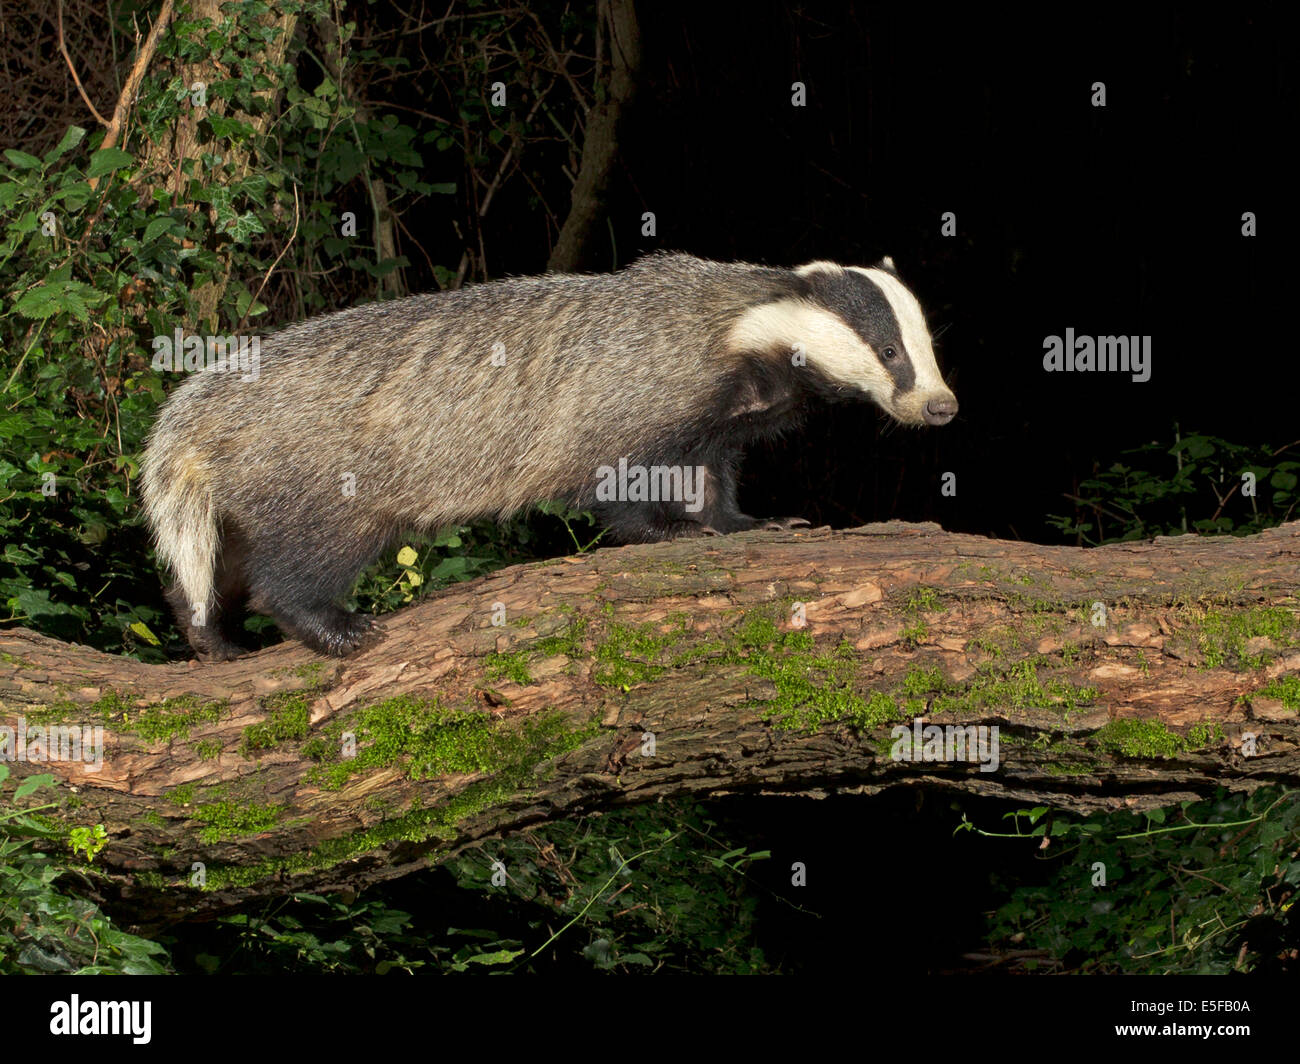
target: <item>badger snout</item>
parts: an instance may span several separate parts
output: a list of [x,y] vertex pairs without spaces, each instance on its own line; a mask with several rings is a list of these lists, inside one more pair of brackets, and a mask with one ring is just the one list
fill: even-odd
[[933,426],[940,426],[949,423],[955,416],[958,411],[958,404],[955,397],[949,396],[948,397],[928,400],[924,405],[923,416],[926,423]]

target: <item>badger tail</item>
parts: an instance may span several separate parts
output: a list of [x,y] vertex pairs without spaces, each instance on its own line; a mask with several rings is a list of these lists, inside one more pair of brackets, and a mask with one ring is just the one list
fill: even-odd
[[183,448],[172,451],[155,438],[143,459],[141,488],[144,507],[160,557],[174,574],[185,604],[191,610],[201,604],[206,617],[212,609],[215,560],[219,547],[219,532],[209,472],[204,464]]

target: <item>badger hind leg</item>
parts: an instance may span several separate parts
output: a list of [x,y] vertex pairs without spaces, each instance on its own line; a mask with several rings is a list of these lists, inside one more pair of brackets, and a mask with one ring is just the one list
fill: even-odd
[[389,537],[385,535],[348,537],[351,542],[299,539],[286,535],[289,525],[274,537],[251,544],[245,565],[250,609],[271,616],[286,635],[296,638],[318,653],[338,657],[349,655],[374,640],[374,622],[369,616],[346,611],[338,603],[351,589],[360,571],[383,551]]
[[196,623],[197,613],[192,608],[180,585],[173,584],[167,588],[164,594],[174,613],[178,627],[201,661],[228,661],[240,656],[247,651],[236,640],[229,613],[219,601],[206,610],[202,625]]
[[242,630],[244,587],[242,551],[238,535],[232,531],[223,535],[213,577],[213,599],[204,610],[197,610],[178,583],[170,585],[163,594],[174,612],[179,627],[200,659],[207,661],[228,661],[247,653],[247,648],[240,643]]

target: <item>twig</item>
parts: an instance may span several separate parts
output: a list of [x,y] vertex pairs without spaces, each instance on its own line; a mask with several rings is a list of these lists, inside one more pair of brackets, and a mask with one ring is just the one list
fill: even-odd
[[542,945],[530,955],[536,957],[549,947],[556,939],[575,923],[579,921],[629,864],[652,852],[656,852],[678,837],[682,832],[676,832],[666,838],[657,846],[649,847],[625,859],[608,879],[591,898],[581,910]]
[[58,47],[66,62],[77,89],[83,100],[98,122],[102,125],[109,126],[109,122],[103,117],[90,99],[85,91],[66,46],[63,22],[63,0],[58,0],[57,9],[57,21]]
[[257,300],[279,262],[287,252],[296,237],[299,225],[299,204],[296,183],[293,187],[295,204],[294,227],[289,240],[284,246],[264,276],[261,283],[250,301],[235,330],[236,335],[240,334],[252,309],[256,304]]
[[[118,141],[130,107],[157,47],[162,32],[169,22],[173,11],[174,0],[164,0],[158,16],[137,57],[118,100],[113,117],[98,150],[103,151],[114,146]],[[98,178],[91,178],[88,183],[92,189],[97,186]]]

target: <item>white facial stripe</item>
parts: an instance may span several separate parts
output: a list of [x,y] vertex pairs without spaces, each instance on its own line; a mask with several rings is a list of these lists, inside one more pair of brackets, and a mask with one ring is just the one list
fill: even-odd
[[892,274],[884,270],[872,268],[847,267],[866,276],[882,290],[899,324],[904,347],[910,356],[915,374],[915,388],[922,394],[948,391],[940,375],[934,356],[930,335],[920,306],[914,295]]
[[790,299],[764,304],[747,311],[728,333],[728,343],[734,351],[767,351],[774,347],[791,348],[804,352],[809,363],[835,381],[861,389],[878,398],[888,397],[892,389],[892,380],[872,349],[837,315],[803,301]]
[[840,264],[825,260],[817,260],[797,268],[794,272],[798,277],[805,277],[814,272],[825,272],[837,274],[842,273],[844,269]]

